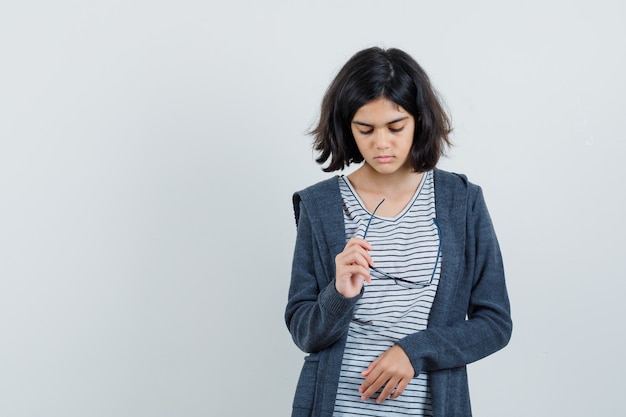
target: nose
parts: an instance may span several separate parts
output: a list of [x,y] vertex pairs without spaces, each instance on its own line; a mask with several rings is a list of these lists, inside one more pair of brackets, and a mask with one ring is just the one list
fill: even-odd
[[375,134],[375,148],[378,149],[382,150],[384,149],[388,149],[390,145],[390,140],[389,135],[387,131],[387,129],[376,129]]

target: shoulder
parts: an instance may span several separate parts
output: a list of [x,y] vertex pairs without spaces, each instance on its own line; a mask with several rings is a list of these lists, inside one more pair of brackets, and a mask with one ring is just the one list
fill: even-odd
[[450,193],[455,193],[463,190],[472,194],[479,192],[480,190],[479,186],[469,181],[466,175],[447,171],[439,169],[434,169],[434,179],[437,192]]
[[306,206],[308,212],[316,212],[321,213],[328,212],[341,205],[341,197],[339,187],[338,176],[333,176],[294,193],[292,197],[295,219],[297,224],[300,216],[301,204]]
[[308,187],[294,193],[293,197],[302,200],[307,200],[311,198],[315,198],[328,196],[339,191],[338,179],[337,175],[314,184]]
[[459,220],[473,213],[478,207],[481,212],[484,205],[484,200],[481,187],[469,181],[466,175],[435,169],[434,174],[435,198],[436,199],[437,215],[441,218],[455,219]]

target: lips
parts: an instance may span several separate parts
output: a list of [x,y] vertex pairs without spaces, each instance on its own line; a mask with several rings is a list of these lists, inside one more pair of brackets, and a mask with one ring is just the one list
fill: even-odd
[[392,161],[393,160],[393,156],[378,156],[374,158],[377,162],[382,163],[388,163]]

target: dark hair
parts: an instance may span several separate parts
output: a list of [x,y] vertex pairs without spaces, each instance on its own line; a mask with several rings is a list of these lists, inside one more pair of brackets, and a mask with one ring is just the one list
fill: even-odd
[[361,51],[352,56],[339,72],[327,90],[322,102],[319,124],[310,132],[314,139],[314,150],[321,152],[315,161],[322,164],[330,159],[329,165],[322,170],[329,172],[343,169],[352,163],[362,162],[363,158],[358,149],[351,128],[352,119],[360,107],[372,100],[383,97],[400,106],[415,118],[415,131],[410,159],[415,172],[421,172],[433,169],[445,151],[445,147],[452,145],[448,137],[452,129],[450,121],[427,75],[415,60],[406,53],[398,49],[384,49],[373,47]]

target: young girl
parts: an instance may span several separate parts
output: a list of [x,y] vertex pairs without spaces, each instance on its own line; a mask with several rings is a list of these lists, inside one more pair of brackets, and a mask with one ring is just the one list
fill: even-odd
[[341,170],[352,163],[363,163],[349,176],[336,176],[293,194],[297,233],[288,301],[285,315],[287,326],[297,346],[310,355],[306,356],[293,403],[293,416],[471,416],[466,365],[503,348],[510,340],[512,325],[501,254],[480,188],[462,176],[436,169],[436,164],[449,143],[450,123],[425,73],[415,60],[401,50],[372,48],[356,53],[340,71],[324,96],[319,123],[313,132],[319,164],[328,163],[325,172]]

